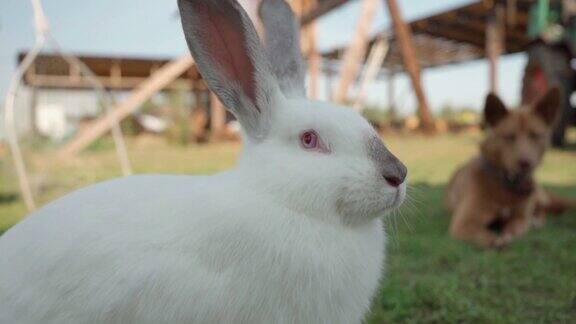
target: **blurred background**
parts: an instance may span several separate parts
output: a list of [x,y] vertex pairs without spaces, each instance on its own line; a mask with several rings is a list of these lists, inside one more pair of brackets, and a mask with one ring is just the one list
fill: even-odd
[[[446,234],[449,218],[441,203],[446,183],[457,166],[475,155],[482,131],[479,126],[485,95],[492,90],[510,106],[529,104],[555,82],[564,88],[563,116],[555,127],[553,148],[538,172],[538,180],[555,193],[576,197],[576,138],[573,102],[576,43],[576,1],[556,0],[289,0],[302,25],[301,43],[308,66],[307,83],[310,97],[349,105],[366,116],[375,125],[387,144],[409,166],[411,193],[405,208],[389,219],[390,249],[388,275],[367,322],[576,322],[576,212],[551,221],[546,228],[532,232],[504,251],[481,251],[449,239]],[[16,223],[30,211],[80,187],[114,177],[140,173],[208,174],[231,168],[241,147],[236,121],[207,89],[186,48],[175,0],[148,1],[114,0],[84,1],[45,1],[41,9],[39,1],[1,0],[0,11],[0,234]],[[239,0],[257,23],[258,0]]]

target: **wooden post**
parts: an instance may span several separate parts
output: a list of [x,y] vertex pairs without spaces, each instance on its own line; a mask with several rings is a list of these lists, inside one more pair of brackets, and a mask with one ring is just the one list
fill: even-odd
[[506,4],[507,4],[506,12],[507,16],[506,17],[507,25],[511,27],[515,27],[517,24],[517,18],[518,12],[517,0],[508,0]]
[[58,152],[60,156],[65,157],[79,152],[88,146],[95,140],[107,133],[111,128],[115,121],[119,122],[128,116],[156,93],[162,89],[182,74],[192,66],[193,60],[190,55],[186,55],[178,59],[168,63],[155,72],[152,76],[137,87],[127,99],[104,116],[91,123],[87,128],[82,131]]
[[38,125],[37,123],[38,101],[38,93],[39,89],[35,86],[32,85],[30,88],[31,93],[30,94],[30,114],[31,126],[30,130],[32,135],[35,136],[39,135]]
[[356,26],[355,34],[344,54],[339,80],[336,86],[333,100],[338,103],[343,103],[347,98],[348,91],[350,86],[355,80],[359,72],[362,63],[365,57],[369,33],[376,10],[378,4],[377,0],[363,0],[360,17]]
[[[305,25],[301,24],[300,34],[302,54],[308,62],[308,74],[309,78],[308,95],[311,99],[316,99],[318,95],[318,84],[320,64],[321,57],[318,52],[316,47],[317,27],[315,20]],[[305,13],[311,12],[315,10],[317,6],[317,0],[291,0],[290,4],[298,20],[301,21],[302,17]]]
[[74,83],[79,84],[81,81],[82,83],[82,75],[79,67],[75,65],[69,65],[69,76],[72,83]]
[[325,84],[326,98],[332,98],[333,96],[333,87],[334,71],[331,70],[331,67],[329,67],[324,71],[325,79]]
[[348,2],[350,0],[324,0],[319,3],[317,7],[303,15],[300,20],[302,26],[308,25],[310,23],[314,21],[319,17],[327,13]]
[[[308,93],[309,97],[313,99],[317,99],[319,95],[318,85],[320,72],[321,58],[317,48],[317,25],[315,21],[302,27],[302,47],[304,50],[305,55],[308,59],[308,74],[309,78]],[[305,0],[303,6],[303,12],[310,12],[318,7],[317,0]]]
[[396,0],[385,0],[393,22],[395,32],[399,43],[404,65],[408,73],[419,104],[419,113],[423,130],[428,131],[434,131],[435,128],[433,118],[430,112],[428,101],[421,83],[420,67],[413,43],[411,30],[409,25],[403,20],[399,7]]
[[215,94],[211,93],[210,98],[210,127],[211,133],[210,138],[212,141],[216,141],[220,140],[223,136],[224,132],[226,115],[226,111],[223,105]]
[[117,60],[112,64],[110,73],[111,79],[111,85],[114,87],[119,87],[122,83],[122,73],[120,64]]
[[353,108],[358,111],[362,111],[364,106],[364,101],[366,94],[367,89],[376,79],[379,72],[387,54],[389,46],[387,38],[381,38],[373,45],[368,57],[364,70],[364,74],[359,86],[356,98],[354,103]]
[[309,87],[308,85],[309,97],[312,99],[319,99],[319,83],[321,70],[322,60],[321,56],[318,52],[316,46],[316,29],[316,25],[312,26],[314,28],[313,33],[314,33],[312,42],[314,43],[313,47],[310,52],[309,57]]
[[31,135],[35,136],[39,134],[36,118],[37,119],[38,92],[39,90],[36,85],[36,65],[34,61],[30,66],[25,72],[24,76],[29,83],[30,87],[30,107],[29,105],[30,113],[30,119],[31,123],[30,127]]
[[491,93],[498,93],[498,61],[504,47],[503,38],[503,30],[504,26],[503,22],[504,16],[504,9],[501,5],[497,5],[493,7],[486,24],[486,52],[489,62],[489,88]]
[[391,71],[388,76],[388,90],[387,88],[388,96],[388,107],[391,120],[395,120],[397,116],[395,97],[395,72]]

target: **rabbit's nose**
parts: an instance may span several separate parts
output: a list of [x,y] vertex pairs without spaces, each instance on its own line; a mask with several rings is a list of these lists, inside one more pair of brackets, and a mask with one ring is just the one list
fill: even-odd
[[401,185],[403,181],[399,177],[395,176],[385,176],[384,178],[387,182],[389,184],[394,187],[397,187]]
[[396,160],[394,164],[391,168],[386,168],[389,170],[385,170],[382,175],[386,182],[393,187],[398,187],[405,181],[407,174],[407,169],[401,161]]

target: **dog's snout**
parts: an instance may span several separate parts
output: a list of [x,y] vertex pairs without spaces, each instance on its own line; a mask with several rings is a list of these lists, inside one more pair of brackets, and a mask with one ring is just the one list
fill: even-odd
[[383,177],[390,186],[394,187],[399,187],[405,181],[407,174],[407,169],[404,164],[397,160],[393,161],[393,165],[383,172]]
[[529,171],[532,169],[533,165],[531,161],[527,159],[521,159],[519,160],[518,161],[518,168],[522,171]]

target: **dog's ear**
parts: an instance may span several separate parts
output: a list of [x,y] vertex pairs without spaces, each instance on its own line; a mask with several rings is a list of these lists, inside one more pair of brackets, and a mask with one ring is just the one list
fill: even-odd
[[504,104],[498,96],[492,93],[490,93],[486,98],[484,110],[484,123],[488,128],[496,126],[499,122],[507,116],[509,112]]
[[542,119],[548,126],[552,126],[555,122],[560,114],[561,109],[561,95],[559,87],[552,87],[547,91],[545,95],[541,97],[533,108],[534,113]]

